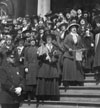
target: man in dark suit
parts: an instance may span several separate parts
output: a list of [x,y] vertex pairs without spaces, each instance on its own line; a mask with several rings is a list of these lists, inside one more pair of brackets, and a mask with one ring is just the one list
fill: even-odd
[[3,62],[1,67],[0,68],[0,79],[1,87],[0,96],[0,100],[1,108],[19,108],[19,103],[21,102],[22,96],[22,92],[24,88],[24,80],[20,73],[19,69],[15,64],[14,56],[10,51],[8,54],[7,52],[7,56],[6,58]]

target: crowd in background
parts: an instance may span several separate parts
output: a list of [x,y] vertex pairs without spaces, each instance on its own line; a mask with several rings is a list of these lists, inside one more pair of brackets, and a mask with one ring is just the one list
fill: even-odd
[[[98,84],[100,79],[99,76],[99,70],[100,62],[99,58],[100,54],[99,55],[100,49],[99,51],[100,43],[99,39],[100,35],[100,16],[94,12],[91,13],[85,10],[78,9],[76,10],[72,9],[65,13],[61,12],[57,13],[48,12],[44,17],[34,15],[30,17],[28,14],[24,18],[20,17],[16,19],[11,19],[7,18],[3,19],[0,20],[0,65],[5,67],[6,68],[5,62],[8,61],[15,66],[19,68],[19,71],[22,77],[24,78],[25,82],[25,91],[24,89],[25,94],[27,94],[25,98],[26,99],[30,100],[35,98],[38,100],[59,100],[59,86],[61,85],[61,81],[64,86],[66,91],[68,86],[83,86],[84,84],[85,73],[88,72],[94,72],[96,73],[96,77],[97,83]],[[14,58],[14,62],[10,59],[7,58]],[[18,71],[16,75],[19,75]]]

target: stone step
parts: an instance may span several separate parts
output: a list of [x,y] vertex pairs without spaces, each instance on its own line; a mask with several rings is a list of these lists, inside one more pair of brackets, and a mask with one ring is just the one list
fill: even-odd
[[60,96],[60,101],[76,101],[80,102],[78,101],[85,102],[100,102],[100,96],[99,98],[95,97],[96,98],[92,97],[70,97]]
[[91,97],[89,96],[94,97],[100,97],[100,90],[70,90],[64,91],[66,90],[60,90],[60,95],[66,95],[64,96],[68,95],[77,96],[81,97],[79,96],[84,96],[84,97],[88,96]]
[[97,94],[93,93],[60,93],[60,97],[71,97],[76,98],[76,97],[80,98],[78,97],[83,98],[81,97],[86,98],[100,98],[100,93],[95,93]]
[[92,77],[90,76],[95,76],[95,73],[85,73],[85,76]]
[[89,76],[91,77],[86,76],[85,79],[86,80],[96,80],[94,76]]
[[[94,79],[85,79],[84,82],[84,86],[90,86],[88,85],[93,86],[91,85],[95,86],[96,84],[96,80]],[[63,81],[62,80],[61,85],[63,85]]]
[[[37,107],[40,108],[99,108],[99,106],[95,107],[97,106],[85,106],[71,105],[51,105],[41,104]],[[36,104],[26,105],[28,104],[24,104],[19,108],[36,108]]]
[[[100,85],[94,85],[96,86],[90,85],[92,86],[89,85],[87,86],[71,86],[67,87],[67,90],[100,90]],[[65,87],[63,86],[58,87],[61,89],[59,90],[65,90]]]
[[[77,100],[73,101],[68,101],[70,100],[66,101],[49,101],[39,102],[39,106],[41,106],[37,108],[65,108],[65,107],[68,108],[72,107],[75,108],[75,107],[78,108],[100,108],[100,102],[96,102],[95,100],[95,102],[85,101],[75,101]],[[30,105],[37,104],[37,101],[35,100],[33,101],[32,102],[31,100]],[[24,103],[24,104],[28,104],[26,100]],[[48,106],[49,106],[50,107],[48,107]]]

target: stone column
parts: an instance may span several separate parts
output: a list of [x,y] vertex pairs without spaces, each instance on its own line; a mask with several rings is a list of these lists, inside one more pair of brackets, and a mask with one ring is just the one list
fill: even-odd
[[42,17],[52,9],[50,9],[51,7],[51,0],[38,0],[38,10],[37,14],[42,16]]

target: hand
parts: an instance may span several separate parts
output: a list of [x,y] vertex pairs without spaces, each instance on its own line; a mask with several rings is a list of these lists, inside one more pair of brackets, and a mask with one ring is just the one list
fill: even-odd
[[91,43],[91,47],[94,47],[94,45],[95,44]]
[[22,89],[21,87],[17,87],[16,89],[15,87],[15,92],[19,97],[21,95]]
[[25,68],[25,72],[28,73],[28,68]]
[[73,49],[69,48],[69,52],[72,52],[72,50]]

